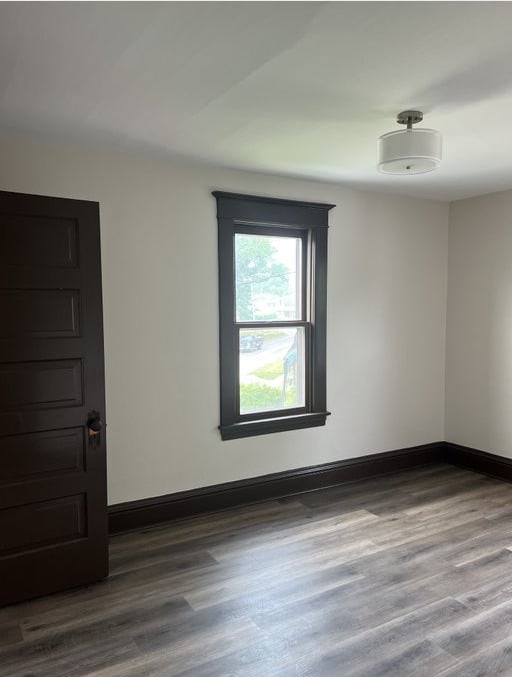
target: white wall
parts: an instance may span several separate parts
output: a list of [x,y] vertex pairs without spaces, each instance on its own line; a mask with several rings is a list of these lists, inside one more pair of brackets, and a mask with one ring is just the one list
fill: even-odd
[[[351,190],[340,186],[146,159],[140,156],[10,138],[0,142],[0,189],[100,201],[101,206],[108,438],[109,503],[113,503],[444,439],[444,378],[448,208],[446,204]],[[216,222],[212,189],[336,203],[337,208],[330,213],[328,316],[328,406],[332,413],[324,427],[221,443],[217,429],[219,403]]]
[[453,203],[450,212],[446,395],[446,440],[512,458],[512,190]]

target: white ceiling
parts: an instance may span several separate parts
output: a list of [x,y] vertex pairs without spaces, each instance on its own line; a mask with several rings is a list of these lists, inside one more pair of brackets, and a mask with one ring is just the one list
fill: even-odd
[[[450,200],[512,187],[512,2],[168,2],[0,3],[0,130],[16,129],[108,144],[120,144],[233,167],[337,181],[363,188],[374,188]],[[384,177],[375,170],[376,138],[395,127],[395,113],[410,106],[425,111],[425,125],[439,129],[444,137],[444,160],[440,170],[422,176]]]

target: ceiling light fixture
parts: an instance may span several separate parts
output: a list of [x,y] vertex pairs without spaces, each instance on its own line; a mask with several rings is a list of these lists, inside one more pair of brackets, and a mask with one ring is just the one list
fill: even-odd
[[393,131],[380,136],[378,140],[378,168],[380,172],[388,174],[402,175],[426,173],[434,170],[440,166],[442,154],[442,135],[437,131],[432,129],[420,128],[413,129],[413,124],[423,121],[423,112],[414,110],[406,110],[397,115],[397,124],[407,125],[406,129]]

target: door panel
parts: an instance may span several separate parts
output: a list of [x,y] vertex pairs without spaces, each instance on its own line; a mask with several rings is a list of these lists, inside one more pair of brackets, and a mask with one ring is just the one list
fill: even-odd
[[75,219],[56,218],[12,212],[0,215],[0,241],[2,245],[0,252],[0,264],[12,267],[29,266],[52,267],[77,267],[78,256],[77,245],[77,229],[78,225]]
[[60,473],[80,472],[85,470],[85,441],[83,428],[72,428],[52,431],[31,433],[12,436],[5,436],[0,439],[0,457],[2,461],[0,468],[0,492],[3,485],[40,478],[44,476]]
[[82,404],[82,363],[81,359],[69,360],[37,361],[10,363],[0,363],[0,411],[8,409],[18,410],[31,408],[44,409],[56,407],[63,407],[78,406]]
[[[31,549],[77,539],[86,536],[85,523],[85,502],[83,494],[44,501],[5,509],[0,512],[0,532],[4,534],[0,548],[0,555],[25,553]],[[21,523],[24,528],[18,528]]]
[[10,321],[0,323],[0,338],[67,338],[80,336],[80,296],[78,290],[42,290],[34,289],[28,290],[19,289],[15,290],[0,290],[0,318],[9,317]]
[[12,602],[97,580],[108,573],[105,433],[91,438],[87,425],[88,414],[95,409],[105,418],[99,214],[98,203],[0,192],[0,604]]

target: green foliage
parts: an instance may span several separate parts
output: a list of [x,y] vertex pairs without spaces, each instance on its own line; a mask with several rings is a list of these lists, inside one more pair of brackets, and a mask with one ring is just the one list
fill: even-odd
[[252,295],[265,293],[286,294],[288,290],[288,270],[285,265],[273,260],[275,251],[270,238],[254,236],[237,236],[236,241],[236,292],[238,317],[239,321],[248,321],[256,319],[253,306]]
[[283,374],[284,367],[282,358],[272,363],[269,363],[258,368],[250,373],[253,375],[264,380],[272,380]]
[[277,409],[282,408],[283,404],[282,397],[282,389],[278,387],[267,386],[263,384],[252,383],[250,384],[240,384],[240,409],[242,413],[245,411],[259,411],[269,409]]
[[286,406],[294,407],[297,406],[297,392],[296,387],[289,387],[286,389],[285,396],[285,402]]
[[285,406],[296,406],[297,393],[295,388],[291,388],[287,389],[284,403],[282,396],[282,389],[279,387],[274,387],[263,384],[252,383],[250,384],[240,384],[240,409],[241,413],[275,409],[279,409]]

